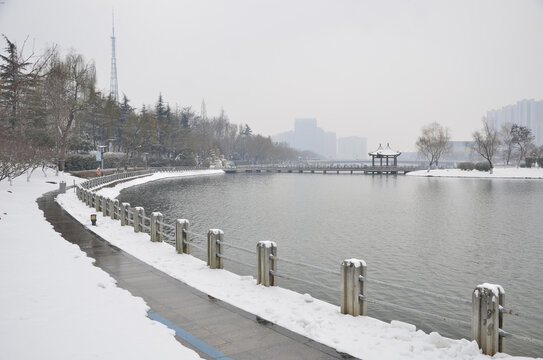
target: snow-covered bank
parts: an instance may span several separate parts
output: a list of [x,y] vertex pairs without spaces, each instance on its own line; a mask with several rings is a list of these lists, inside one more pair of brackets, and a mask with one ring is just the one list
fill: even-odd
[[171,172],[163,172],[155,173],[149,176],[144,177],[120,183],[113,187],[106,187],[101,189],[97,191],[97,194],[113,199],[119,195],[121,190],[129,187],[154,181],[162,179],[180,177],[210,176],[213,175],[223,175],[225,171],[221,170],[213,170],[205,170],[185,171],[181,173]]
[[0,359],[70,359],[200,359],[196,353],[184,347],[175,340],[173,331],[146,316],[147,306],[141,298],[134,297],[127,291],[117,287],[114,280],[107,273],[92,265],[93,260],[77,247],[63,239],[44,218],[35,200],[46,192],[59,189],[57,182],[64,180],[69,184],[82,180],[63,174],[57,177],[51,172],[47,178],[37,171],[27,183],[25,175],[15,179],[11,187],[7,181],[0,182],[0,305]]
[[[426,359],[489,359],[489,357],[481,355],[477,345],[472,341],[447,339],[436,333],[428,334],[416,330],[413,325],[396,322],[390,324],[368,317],[353,317],[340,314],[339,307],[317,300],[306,294],[300,294],[278,287],[267,288],[257,285],[252,277],[238,275],[222,270],[209,270],[203,261],[190,256],[177,254],[172,246],[162,243],[150,243],[148,234],[136,233],[129,227],[120,227],[119,222],[100,216],[98,227],[87,226],[112,243],[157,268],[206,293],[315,340],[352,355],[365,359],[399,359],[403,358]],[[95,211],[83,205],[72,193],[59,196],[59,202],[80,221],[88,225],[90,214]],[[495,358],[513,358],[501,353]]]
[[497,167],[493,169],[493,173],[475,170],[444,169],[429,170],[431,171],[423,170],[415,171],[407,173],[406,175],[411,176],[434,177],[448,177],[483,178],[521,179],[543,179],[543,168],[533,168]]

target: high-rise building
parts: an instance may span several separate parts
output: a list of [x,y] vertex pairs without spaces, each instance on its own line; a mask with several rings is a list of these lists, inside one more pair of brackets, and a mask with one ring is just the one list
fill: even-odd
[[543,145],[543,100],[539,101],[535,101],[534,99],[526,100],[527,99],[516,102],[516,104],[505,106],[500,109],[489,110],[486,115],[487,120],[498,130],[502,125],[507,123],[516,124],[530,128],[535,138],[535,144],[539,146]]
[[307,119],[295,119],[294,130],[294,148],[301,150],[306,150],[314,152],[318,154],[324,155],[322,150],[319,146],[318,131],[317,123],[316,119],[309,118]]
[[302,118],[298,119],[295,119],[294,127],[294,131],[282,133],[272,136],[273,141],[277,142],[286,143],[293,148],[304,151],[310,151],[323,157],[329,159],[335,159],[336,157],[337,146],[336,141],[336,134],[332,132],[327,132],[317,126],[317,120],[313,118]]

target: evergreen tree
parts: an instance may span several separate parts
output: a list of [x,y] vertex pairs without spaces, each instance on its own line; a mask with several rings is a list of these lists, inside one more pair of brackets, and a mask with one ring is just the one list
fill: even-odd
[[15,127],[19,117],[19,110],[26,86],[29,86],[33,78],[32,73],[27,72],[27,68],[32,64],[21,57],[18,52],[17,46],[4,35],[4,38],[7,44],[5,49],[6,55],[0,53],[0,58],[2,62],[0,65],[0,104],[4,109],[5,117],[2,122],[4,126]]

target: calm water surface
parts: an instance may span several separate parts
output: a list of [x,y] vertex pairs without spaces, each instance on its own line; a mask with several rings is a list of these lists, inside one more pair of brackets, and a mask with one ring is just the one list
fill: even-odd
[[[259,239],[277,241],[279,257],[300,261],[338,271],[342,260],[349,258],[362,258],[368,263],[368,277],[469,300],[476,285],[485,282],[501,284],[506,291],[506,306],[527,313],[543,315],[543,235],[542,207],[543,201],[543,182],[535,180],[442,179],[401,176],[380,176],[321,174],[228,174],[215,177],[163,180],[123,190],[119,198],[134,205],[145,207],[146,212],[161,211],[169,223],[178,218],[188,218],[191,223],[191,231],[204,235],[211,228],[221,228],[225,233],[225,241],[254,250]],[[471,318],[471,307],[368,283],[368,297],[468,322]],[[279,279],[280,285],[339,305],[339,276],[311,270],[279,261],[278,271],[305,280],[322,284],[324,288],[293,280]],[[446,336],[471,338],[470,328],[375,304],[368,304],[368,315],[387,321],[395,319],[413,323],[426,332],[437,331]],[[542,322],[507,316],[505,320],[505,330],[515,334],[543,339],[543,326]],[[543,356],[543,348],[509,339],[506,343],[506,351],[512,354]],[[225,254],[249,264],[257,263],[254,255],[226,247]],[[256,268],[225,261],[225,268],[240,274],[256,275]],[[195,243],[206,244],[204,239],[192,237]],[[194,255],[203,258],[204,254],[195,249]]]

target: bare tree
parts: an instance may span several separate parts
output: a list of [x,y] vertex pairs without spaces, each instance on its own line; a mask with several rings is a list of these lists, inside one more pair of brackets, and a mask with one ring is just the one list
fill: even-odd
[[511,130],[513,125],[512,123],[506,123],[501,126],[500,130],[500,134],[502,154],[505,165],[509,165],[515,146],[513,135]]
[[0,128],[0,181],[7,179],[11,182],[12,179],[23,174],[28,171],[27,180],[29,180],[31,173],[40,166],[50,159],[50,154],[47,147],[26,138],[15,132]]
[[434,122],[422,128],[422,135],[417,140],[416,145],[418,152],[424,156],[429,161],[428,170],[429,172],[432,165],[438,166],[439,160],[445,153],[449,152],[451,148],[450,137],[448,128],[444,127],[436,122]]
[[531,131],[529,128],[515,124],[513,124],[511,128],[512,141],[518,149],[519,155],[517,165],[517,167],[520,166],[520,162],[525,158],[528,151],[533,143],[534,137],[531,133]]
[[500,144],[498,132],[494,127],[489,124],[486,118],[482,118],[483,128],[473,133],[474,143],[472,149],[484,158],[489,163],[490,169],[490,173],[494,172],[493,171],[493,165],[492,160]]
[[69,147],[73,128],[74,128],[77,114],[83,110],[87,104],[86,100],[89,88],[94,87],[95,81],[95,71],[93,63],[86,63],[81,54],[70,53],[63,62],[57,57],[53,58],[46,77],[44,88],[50,126],[51,130],[54,135],[59,170],[63,170],[65,158]]

